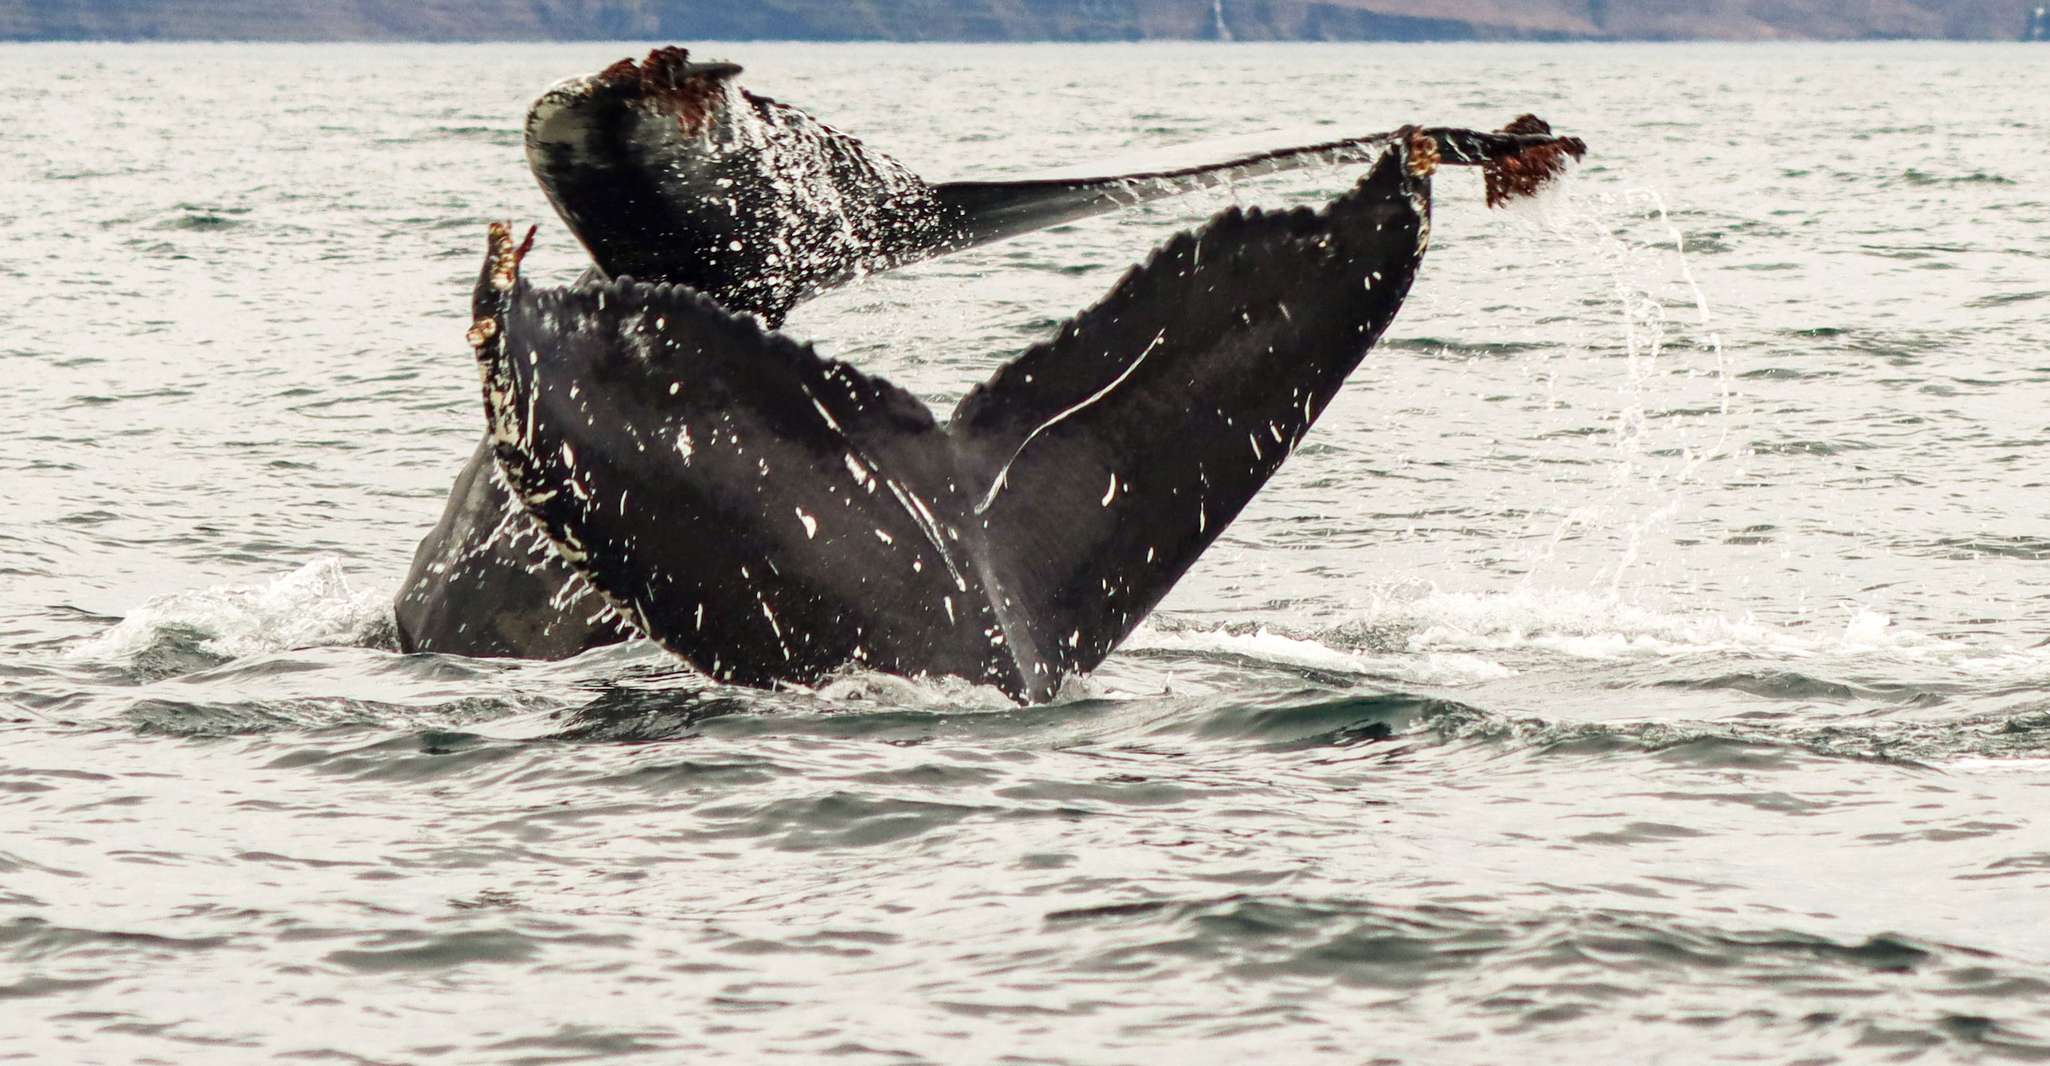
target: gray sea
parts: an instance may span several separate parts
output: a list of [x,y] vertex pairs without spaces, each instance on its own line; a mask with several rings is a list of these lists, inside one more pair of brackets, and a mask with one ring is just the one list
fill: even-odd
[[[715,686],[641,643],[545,665],[392,652],[389,599],[482,425],[465,308],[491,218],[541,223],[528,275],[567,282],[585,262],[527,174],[518,128],[539,89],[647,46],[0,46],[0,1059],[53,1063],[438,1062],[1589,1063],[2050,1061],[2050,48],[1912,43],[1849,46],[699,46],[745,63],[747,87],[804,107],[935,177],[1022,173],[1280,129],[1322,138],[1419,122],[1492,128],[1530,110],[1590,142],[1588,163],[1536,202],[1489,212],[1474,173],[1440,172],[1434,244],[1403,314],[1289,464],[1124,649],[1052,705],[1017,710],[992,691],[866,675],[773,694]],[[1259,181],[1032,236],[871,280],[800,309],[788,330],[927,396],[942,410],[1171,235],[1230,204],[1319,204],[1358,176],[1329,170]]]

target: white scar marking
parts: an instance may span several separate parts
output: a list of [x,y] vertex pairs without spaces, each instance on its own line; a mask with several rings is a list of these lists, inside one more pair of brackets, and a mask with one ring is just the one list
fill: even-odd
[[889,545],[894,543],[893,538],[886,532],[879,528],[875,530],[876,535],[882,543]]
[[[940,556],[942,562],[954,578],[958,588],[965,590],[966,584],[945,546],[943,537],[938,524],[922,502],[892,479],[884,482],[900,504],[911,516]],[[914,572],[923,569],[918,561],[914,559]]]
[[806,513],[800,508],[796,508],[795,512],[806,532],[808,540],[816,537],[817,523],[814,517]]
[[1102,506],[1107,508],[1113,500],[1117,490],[1117,475],[1113,472],[1111,476],[1108,488],[1101,502]]
[[[915,524],[930,542],[953,577],[958,588],[964,590],[968,587],[946,548],[940,526],[923,503],[895,480],[882,479],[900,505],[914,520]],[[851,446],[845,457],[849,471],[873,493],[875,481],[868,476],[873,463],[865,465],[858,460],[851,439],[819,400],[813,395],[809,387],[800,383],[800,388],[812,403],[826,425]],[[922,563],[914,559],[914,572],[922,571]]]
[[1041,433],[1103,399],[1130,377],[1145,360],[1164,340],[1165,329],[1162,328],[1143,351],[1114,379],[1097,392],[1076,405],[1060,412],[1028,433],[1001,469],[984,498],[975,508],[977,515],[986,512],[1006,483],[1009,470],[1030,443]]

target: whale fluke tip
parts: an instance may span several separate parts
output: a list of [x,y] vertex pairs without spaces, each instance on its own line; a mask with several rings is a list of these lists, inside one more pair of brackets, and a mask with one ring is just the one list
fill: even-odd
[[[1517,198],[1534,196],[1545,184],[1565,172],[1569,162],[1581,159],[1586,153],[1586,143],[1578,137],[1557,137],[1526,146],[1512,153],[1491,156],[1482,165],[1487,206],[1498,208]],[[1501,133],[1523,136],[1551,137],[1552,129],[1548,123],[1532,114],[1523,114],[1501,129]]]
[[1412,179],[1423,180],[1433,175],[1441,162],[1441,155],[1436,138],[1418,127],[1410,126],[1401,131],[1406,135],[1407,149],[1406,160],[1407,172]]
[[517,281],[520,263],[533,246],[538,226],[530,226],[521,241],[515,246],[511,236],[511,223],[495,221],[489,224],[487,238],[489,267],[488,272],[492,288],[501,292],[510,290]]

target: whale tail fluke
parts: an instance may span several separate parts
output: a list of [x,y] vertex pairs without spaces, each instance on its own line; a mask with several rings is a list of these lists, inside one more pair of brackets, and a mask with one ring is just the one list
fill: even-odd
[[1359,185],[1321,211],[1231,211],[1168,243],[1088,309],[970,393],[944,426],[911,394],[797,343],[684,287],[618,282],[539,291],[491,267],[510,256],[511,234],[495,227],[473,328],[493,446],[508,479],[563,556],[643,633],[718,678],[747,683],[810,682],[845,666],[961,676],[1026,700],[1050,698],[1064,676],[1094,668],[1163,596],[1283,462],[1399,308],[1428,241],[1428,151],[1405,142],[1386,153]]
[[975,487],[974,519],[988,529],[990,554],[1036,645],[1067,672],[1090,670],[1127,636],[1279,468],[1399,309],[1428,241],[1428,184],[1406,170],[1430,151],[1426,142],[1388,152],[1364,181],[1320,211],[1226,211],[1196,232],[1179,235],[1046,342],[1035,346],[965,397],[948,424]]

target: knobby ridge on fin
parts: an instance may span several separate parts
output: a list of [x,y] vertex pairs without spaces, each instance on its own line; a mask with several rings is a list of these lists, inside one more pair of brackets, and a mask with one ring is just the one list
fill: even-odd
[[1429,241],[1429,138],[1405,135],[1353,189],[1320,211],[1228,211],[1167,243],[1101,300],[972,391],[943,426],[909,393],[760,326],[686,287],[620,281],[542,291],[519,279],[509,230],[495,226],[474,302],[474,341],[494,453],[509,482],[564,559],[640,631],[714,677],[743,684],[810,683],[837,669],[868,667],[906,675],[947,674],[998,687],[1019,701],[1049,699],[1065,677],[1093,668],[1123,639],[1278,469],[1397,311]]

